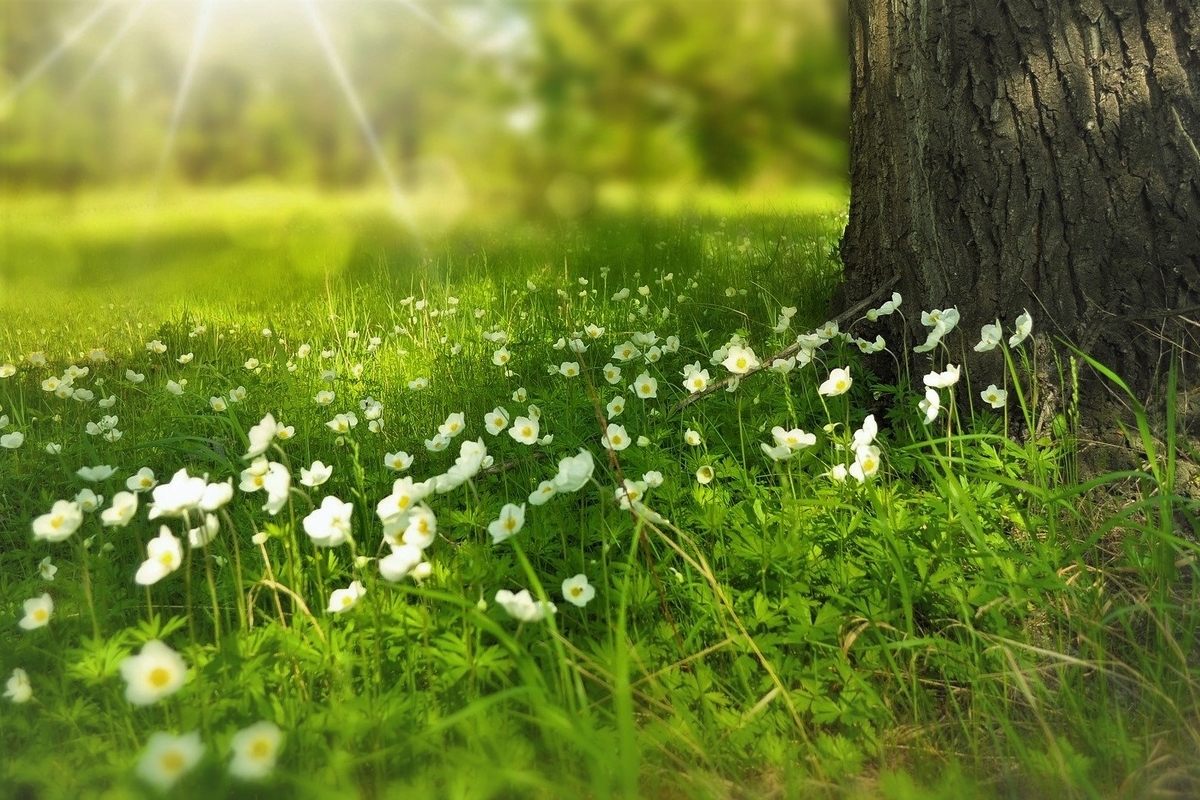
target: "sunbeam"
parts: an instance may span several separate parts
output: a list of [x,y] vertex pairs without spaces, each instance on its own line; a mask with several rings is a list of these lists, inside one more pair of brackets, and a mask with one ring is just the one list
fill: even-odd
[[200,11],[193,36],[187,63],[177,93],[172,115],[161,154],[155,180],[155,187],[160,187],[188,97],[200,55],[210,24],[215,0],[206,0]]
[[401,217],[412,233],[416,235],[417,227],[407,200],[384,154],[378,138],[347,72],[338,54],[322,18],[311,0],[301,0],[319,43],[344,95],[345,95],[371,151],[388,185],[396,211]]
[[443,24],[418,3],[414,0],[394,0],[399,4],[403,6],[433,30],[447,40],[464,50],[470,55],[474,55],[474,48]]
[[103,4],[97,7],[78,25],[74,28],[45,56],[19,80],[16,84],[0,101],[0,107],[7,106],[38,77],[64,54],[68,51],[75,42],[112,7],[116,4],[119,0],[107,0]]
[[132,28],[144,9],[155,0],[140,0],[139,4],[132,11],[106,44],[93,60],[91,64],[78,81],[67,97],[68,101],[73,100],[99,68],[111,55],[119,44]]

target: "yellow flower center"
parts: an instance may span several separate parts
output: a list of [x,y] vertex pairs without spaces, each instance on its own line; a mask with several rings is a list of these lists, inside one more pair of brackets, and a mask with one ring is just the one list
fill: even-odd
[[531,427],[526,426],[522,428],[522,436],[527,437],[533,437],[533,432]]
[[156,667],[148,674],[148,680],[152,687],[159,689],[164,688],[170,681],[171,676],[169,671],[163,667]]
[[513,517],[508,517],[504,522],[504,526],[506,530],[511,531],[515,529],[516,525],[516,519]]
[[34,620],[41,622],[41,621],[45,621],[48,617],[46,610],[39,608],[34,611],[32,617],[33,615]]
[[582,595],[583,591],[582,587],[578,586],[570,588],[570,594],[574,597],[578,598]]
[[249,753],[251,757],[259,760],[267,758],[270,754],[271,750],[270,742],[263,738],[259,738],[253,742],[249,749]]
[[184,768],[185,764],[184,756],[178,751],[173,750],[167,752],[162,756],[161,763],[164,772],[171,773],[178,773]]

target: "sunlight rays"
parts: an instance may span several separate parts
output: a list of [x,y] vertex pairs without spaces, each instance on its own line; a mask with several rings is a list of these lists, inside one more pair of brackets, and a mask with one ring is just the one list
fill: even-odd
[[131,29],[143,12],[155,0],[141,0],[93,60],[91,64],[78,81],[68,96],[68,101],[74,99],[99,68],[104,64]]
[[[330,70],[353,115],[373,159],[386,183],[396,214],[415,236],[417,225],[410,203],[386,155],[382,144],[317,5],[317,0],[296,0],[302,7]],[[8,106],[30,85],[66,53],[114,7],[123,3],[132,6],[67,94],[64,102],[72,102],[116,51],[155,0],[103,0],[30,69],[15,84],[0,100],[0,108]],[[201,56],[211,31],[216,6],[228,0],[202,0],[197,14],[185,64],[176,91],[152,183],[156,194],[162,189],[192,92]],[[393,0],[435,34],[458,48],[469,57],[476,56],[476,48],[415,0]]]
[[107,0],[98,6],[80,23],[65,35],[58,45],[53,48],[19,80],[13,88],[0,99],[0,108],[5,107],[10,103],[46,70],[51,66],[74,45],[76,41],[98,21],[116,4],[119,0]]
[[199,14],[192,40],[187,63],[177,92],[174,107],[161,154],[154,184],[156,189],[160,187],[174,143],[190,91],[200,54],[210,26],[215,0],[205,0]]
[[298,0],[304,8],[328,64],[349,104],[375,160],[387,183],[395,209],[415,236],[417,229],[409,203],[384,153],[376,133],[361,102],[348,73],[333,43],[326,26],[312,0]]
[[470,55],[474,56],[474,48],[441,22],[422,6],[413,0],[395,0],[395,2],[402,6],[427,25],[431,29],[448,41],[460,48]]

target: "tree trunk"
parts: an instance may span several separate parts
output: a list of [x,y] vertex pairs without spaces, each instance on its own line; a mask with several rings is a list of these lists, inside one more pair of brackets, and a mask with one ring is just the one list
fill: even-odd
[[[994,351],[987,360],[972,351],[982,325],[1000,319],[1008,336],[1021,310],[1029,309],[1036,331],[1073,342],[1121,375],[1144,397],[1157,386],[1174,342],[1183,345],[1184,363],[1200,364],[1200,69],[1200,0],[850,0],[852,80],[851,209],[842,249],[846,272],[840,302],[849,306],[898,275],[910,346],[925,339],[919,311],[957,306],[962,317],[954,352],[964,343],[977,392],[1003,364]],[[900,316],[887,317],[891,348],[899,352]]]

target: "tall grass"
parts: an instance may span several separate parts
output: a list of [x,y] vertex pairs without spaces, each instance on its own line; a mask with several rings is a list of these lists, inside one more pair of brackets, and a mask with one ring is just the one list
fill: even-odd
[[[791,372],[763,371],[685,405],[684,366],[698,360],[715,381],[728,373],[712,355],[738,332],[764,361],[825,321],[841,218],[827,213],[607,214],[576,224],[469,228],[416,245],[369,204],[229,202],[227,198],[167,223],[139,212],[73,214],[9,238],[0,355],[17,369],[0,383],[0,405],[24,443],[0,453],[0,603],[9,610],[0,673],[27,671],[33,700],[2,707],[0,784],[31,797],[154,794],[136,773],[152,733],[199,731],[206,753],[172,790],[182,796],[898,797],[1161,796],[1197,787],[1195,502],[1176,494],[1175,471],[1185,451],[1169,417],[1159,430],[1135,407],[1145,468],[1080,481],[1073,470],[1075,432],[1066,424],[1038,431],[1023,344],[996,350],[1010,376],[1006,409],[952,402],[967,380],[941,391],[942,413],[923,424],[921,374],[946,368],[948,347],[922,358],[891,348],[915,370],[896,387],[880,387],[855,344],[832,336]],[[180,568],[146,588],[133,579],[163,521],[177,537],[199,521],[148,520],[149,493],[128,527],[102,526],[98,514],[141,466],[165,484],[177,470],[239,484],[252,429],[268,412],[295,431],[264,454],[293,477],[280,513],[263,512],[264,495],[240,492],[216,513],[220,531],[206,546],[183,547]],[[494,462],[458,488],[427,498],[439,524],[423,570],[394,584],[381,577],[378,560],[388,553],[376,507],[401,474],[420,480],[448,473],[463,440],[481,438]],[[187,684],[146,708],[128,703],[119,666],[148,640],[165,640],[187,663]],[[264,719],[285,733],[277,769],[262,782],[243,782],[226,771],[234,732]],[[105,498],[67,541],[49,544],[31,536],[31,521],[87,487]],[[329,495],[354,504],[350,543],[316,547],[303,522]],[[583,447],[596,464],[587,486],[533,506],[528,495]],[[548,443],[530,446],[484,432],[484,415],[501,405],[515,420],[536,404]],[[645,332],[679,337],[679,351],[623,363],[615,386],[602,375],[616,345]],[[862,480],[829,476],[855,462],[855,436],[876,408],[880,470]],[[522,622],[499,607],[496,591],[525,589],[558,612]],[[774,427],[815,433],[816,442],[777,462],[765,452]],[[90,368],[73,386],[94,392],[91,402],[56,396],[41,384],[73,364]],[[526,504],[525,527],[497,545],[487,533],[505,503]],[[48,626],[19,629],[23,602],[46,592],[55,600]],[[423,444],[452,413],[463,412],[467,432],[441,453]],[[347,613],[327,612],[331,593],[358,580],[366,595]],[[583,572],[596,598],[576,608],[558,587]],[[817,392],[832,370],[848,366],[854,381],[844,395]],[[300,469],[320,459],[333,473],[320,487],[299,486]],[[601,436],[618,424],[638,443],[609,452]],[[75,470],[102,463],[117,467],[113,478],[87,484]],[[640,400],[631,384],[642,370],[657,380],[657,397]],[[621,508],[621,481],[639,481],[641,507]],[[402,450],[416,457],[408,472],[387,470],[384,455]],[[366,397],[382,403],[381,430],[368,431]],[[86,428],[115,414],[115,442]],[[506,367],[492,363],[501,329],[512,357]],[[341,434],[325,424],[351,411],[360,422]],[[973,345],[971,319],[946,339]],[[578,378],[547,371],[563,362],[579,362]],[[59,571],[47,582],[39,567],[47,555]],[[605,407],[620,393],[626,402],[619,417]]]

